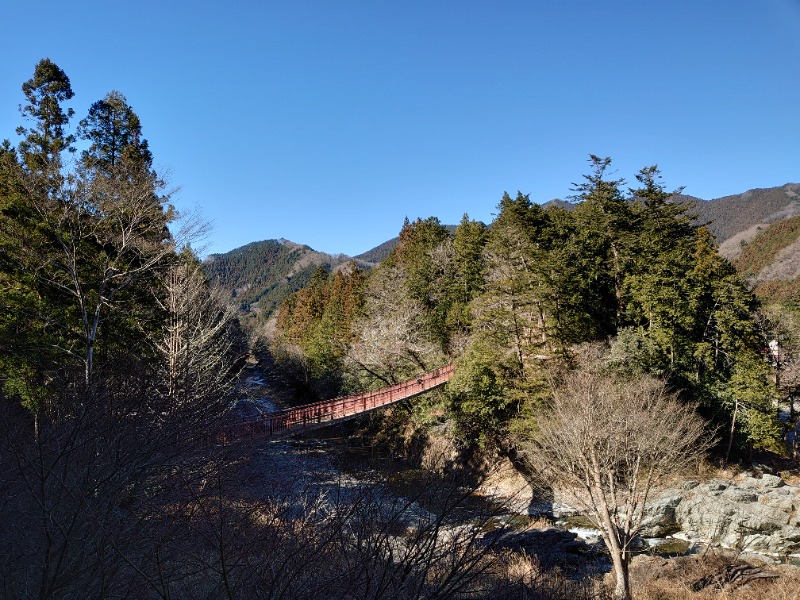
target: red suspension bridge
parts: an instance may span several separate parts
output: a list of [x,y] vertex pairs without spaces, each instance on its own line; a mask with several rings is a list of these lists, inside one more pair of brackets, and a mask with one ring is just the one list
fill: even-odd
[[291,435],[350,419],[361,414],[411,398],[442,385],[448,381],[454,372],[454,365],[450,364],[407,381],[381,389],[263,414],[255,418],[244,420],[227,427],[220,432],[218,441],[222,443],[245,437],[260,436],[273,437]]

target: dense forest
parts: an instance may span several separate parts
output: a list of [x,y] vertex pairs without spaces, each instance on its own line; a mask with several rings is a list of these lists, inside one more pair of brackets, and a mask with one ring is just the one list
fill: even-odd
[[[354,259],[340,255],[331,255],[314,251],[310,247],[285,240],[268,240],[251,243],[224,254],[212,254],[204,261],[204,268],[211,282],[226,290],[231,290],[231,298],[239,307],[240,315],[245,317],[245,325],[252,328],[267,321],[286,298],[309,284],[318,268],[324,268],[328,273]],[[362,260],[356,260],[361,267],[369,268],[373,264]]]
[[554,373],[575,367],[585,345],[602,344],[609,370],[627,375],[648,374],[665,379],[689,401],[698,402],[701,411],[718,429],[726,454],[781,448],[781,427],[772,408],[777,397],[772,366],[761,354],[774,332],[760,314],[757,300],[733,265],[717,253],[713,235],[697,222],[688,203],[671,201],[675,193],[664,188],[658,168],[648,166],[635,175],[638,187],[626,189],[624,181],[607,178],[610,159],[592,156],[590,173],[576,187],[570,211],[557,205],[541,207],[522,194],[503,196],[490,227],[465,217],[452,234],[433,217],[404,223],[396,249],[371,274],[359,274],[345,309],[332,288],[340,288],[341,273],[326,283],[322,279],[291,297],[280,309],[275,344],[280,354],[293,354],[295,364],[304,361],[320,395],[331,395],[358,388],[391,383],[454,359],[458,373],[449,386],[446,417],[454,420],[465,443],[489,444],[504,450],[513,445],[514,431],[529,431],[539,406],[550,397]]
[[[748,460],[756,452],[785,453],[784,430],[774,404],[796,393],[793,357],[800,348],[800,324],[791,304],[763,306],[733,264],[719,254],[713,235],[663,183],[657,166],[638,171],[634,188],[610,176],[611,159],[593,155],[569,205],[540,206],[522,193],[502,195],[491,225],[464,218],[457,227],[444,226],[434,217],[405,220],[396,243],[379,264],[312,257],[309,248],[287,243],[260,242],[202,264],[192,249],[204,225],[176,214],[135,112],[117,90],[94,103],[71,134],[71,80],[54,62],[44,58],[24,85],[17,145],[5,140],[0,150],[0,503],[9,526],[0,535],[0,587],[7,597],[391,597],[478,597],[474,589],[508,590],[497,565],[477,543],[479,528],[451,533],[442,552],[443,521],[435,520],[413,531],[402,553],[394,547],[400,510],[384,518],[384,505],[367,496],[330,505],[288,486],[287,497],[262,502],[231,483],[246,447],[220,448],[213,436],[231,412],[235,383],[249,353],[266,356],[301,402],[390,385],[453,361],[457,371],[445,390],[369,419],[370,433],[398,447],[425,429],[447,437],[471,460],[505,456],[536,471],[535,456],[567,457],[546,444],[594,439],[606,450],[616,438],[639,444],[615,452],[608,481],[598,471],[595,492],[628,479],[623,463],[635,463],[630,490],[634,498],[640,474],[654,477],[710,449],[722,461]],[[596,517],[613,558],[619,597],[628,597],[627,560],[636,529],[598,510]],[[747,275],[756,272],[772,247],[754,245],[738,259]],[[248,324],[249,340],[238,320],[242,311],[269,314],[274,318]],[[559,439],[559,427],[576,425],[585,411],[592,427]],[[462,487],[431,501],[452,508]],[[236,290],[234,299],[220,292],[215,282]],[[266,262],[279,273],[263,280]],[[781,228],[794,240],[794,220]],[[775,339],[781,354],[764,352]],[[604,430],[603,417],[618,419]]]

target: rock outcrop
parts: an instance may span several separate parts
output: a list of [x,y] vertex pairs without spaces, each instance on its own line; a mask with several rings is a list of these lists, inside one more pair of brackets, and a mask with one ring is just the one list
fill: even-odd
[[800,487],[786,485],[782,479],[774,475],[765,474],[759,478],[748,475],[736,480],[726,480],[716,479],[695,485],[685,491],[684,496],[675,509],[676,525],[691,538],[718,543],[723,546],[751,552],[786,555],[800,553],[800,516],[796,513],[800,506]]
[[[800,555],[800,487],[787,484],[777,475],[745,473],[730,479],[717,478],[704,481],[684,481],[654,495],[646,508],[641,538],[662,538],[672,534],[697,542],[710,543],[747,552],[774,555]],[[536,493],[510,464],[506,463],[484,488],[485,494],[508,500],[507,505],[517,512],[533,515],[547,514],[557,519],[581,513],[578,509],[570,506],[566,496],[552,490],[547,499]]]
[[654,497],[646,508],[642,537],[662,537],[680,532],[690,540],[714,544],[747,552],[775,555],[789,555],[800,554],[800,487],[787,485],[779,476],[767,474],[755,478],[751,473],[732,479],[712,479],[704,482],[686,481]]

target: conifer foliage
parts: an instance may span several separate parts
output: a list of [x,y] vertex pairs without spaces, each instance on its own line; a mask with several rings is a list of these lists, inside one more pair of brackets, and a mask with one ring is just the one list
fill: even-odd
[[20,109],[27,124],[16,130],[21,139],[15,148],[6,140],[0,149],[0,469],[4,494],[0,504],[1,513],[17,523],[0,535],[0,569],[4,594],[16,597],[35,595],[41,598],[120,595],[135,576],[118,568],[152,542],[153,503],[163,502],[163,481],[181,479],[199,440],[225,411],[228,391],[241,351],[234,314],[212,293],[190,248],[169,231],[175,217],[137,116],[122,94],[113,91],[92,106],[76,131],[87,146],[75,160],[71,153],[76,136],[68,132],[73,111],[62,105],[74,96],[68,76],[50,59],[43,59],[22,88],[26,103]]
[[[579,345],[599,341],[610,345],[609,364],[622,376],[658,376],[701,404],[703,413],[725,431],[726,455],[754,448],[778,448],[780,426],[771,407],[775,394],[768,364],[763,358],[755,314],[757,301],[730,263],[718,253],[712,233],[696,224],[691,205],[681,201],[680,190],[667,190],[657,166],[647,166],[635,175],[636,185],[628,189],[624,180],[611,175],[612,159],[590,155],[589,172],[575,187],[571,210],[555,205],[544,208],[522,193],[502,195],[494,221],[488,227],[465,217],[453,233],[434,217],[404,222],[396,249],[369,277],[363,289],[364,298],[345,343],[344,376],[361,385],[383,385],[454,359],[457,371],[449,386],[448,411],[465,443],[513,446],[514,432],[526,432],[535,426],[537,410],[552,396],[554,376],[573,365]],[[319,320],[307,292],[290,300],[283,312]],[[284,321],[278,325],[284,338],[303,348],[312,339]]]

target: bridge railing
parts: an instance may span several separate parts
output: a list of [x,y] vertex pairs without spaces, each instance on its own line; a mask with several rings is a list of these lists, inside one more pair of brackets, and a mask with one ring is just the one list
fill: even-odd
[[290,431],[335,421],[395,403],[402,400],[413,397],[443,384],[449,380],[454,370],[453,364],[449,364],[436,370],[398,384],[380,389],[264,414],[259,417],[242,421],[226,428],[219,434],[218,441],[222,443],[239,438],[251,436],[269,436],[282,434]]

